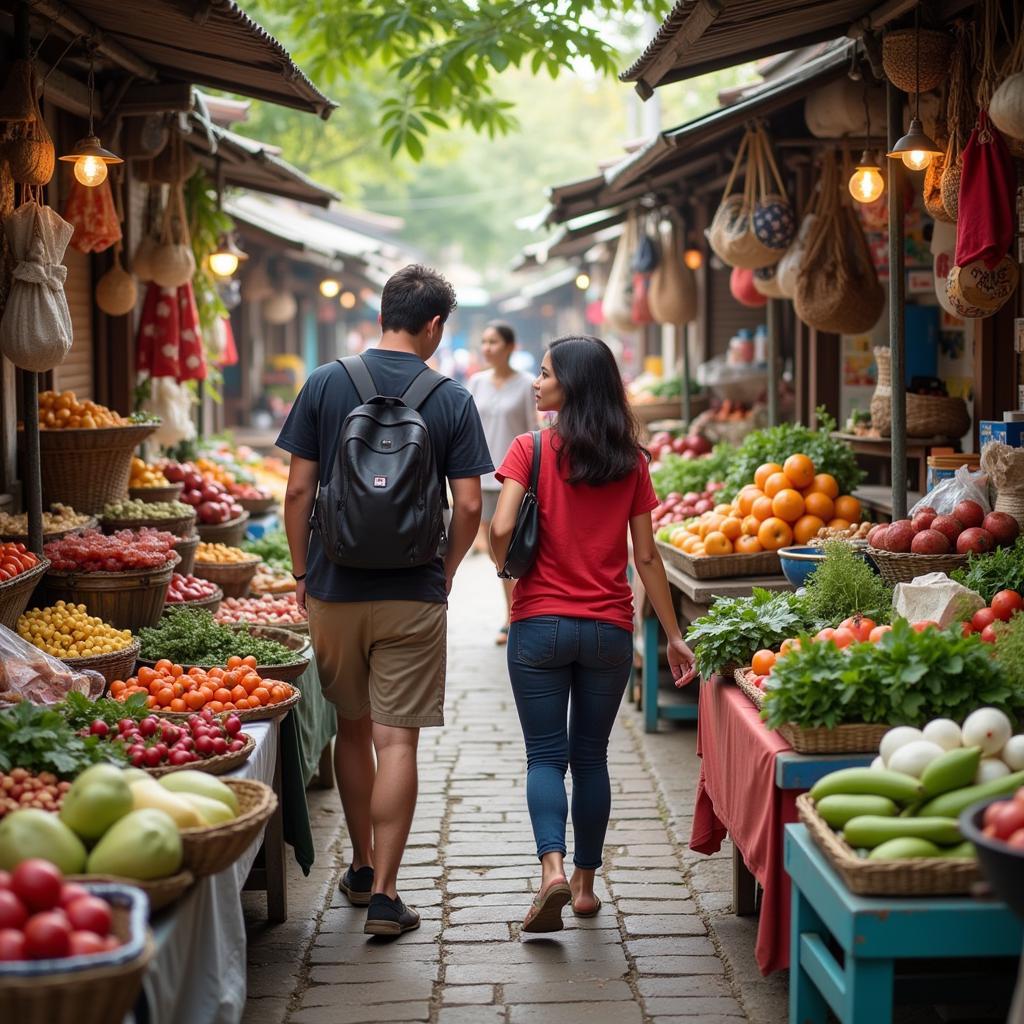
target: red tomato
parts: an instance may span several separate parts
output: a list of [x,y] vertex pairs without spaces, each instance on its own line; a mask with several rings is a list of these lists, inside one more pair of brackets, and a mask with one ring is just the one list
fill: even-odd
[[63,886],[61,895],[60,906],[65,909],[73,902],[84,897],[91,897],[89,891],[82,886],[74,883],[67,883]]
[[992,625],[990,624],[981,631],[981,641],[991,644],[995,644],[997,640],[995,631]]
[[25,942],[23,933],[19,929],[5,928],[0,930],[0,962],[5,962],[26,960],[28,956],[25,947]]
[[1009,846],[1018,849],[1024,849],[1024,827],[1012,833],[1006,841]]
[[10,889],[11,876],[8,871],[0,869],[0,890]]
[[56,911],[45,911],[31,917],[24,928],[25,949],[31,959],[49,959],[69,956],[71,928],[64,914]]
[[986,823],[993,825],[997,836],[1002,839],[1007,839],[1014,833],[1024,828],[1024,805],[1014,800],[1004,800],[995,805],[997,809]]
[[101,936],[91,931],[73,931],[70,936],[69,943],[70,955],[74,956],[93,955],[106,951],[105,936]]
[[67,917],[74,931],[84,931],[91,932],[100,937],[104,937],[110,932],[111,924],[111,910],[106,901],[97,897],[87,896],[70,903],[66,908]]
[[1024,607],[1024,601],[1017,592],[1008,589],[999,592],[992,598],[991,608],[996,618],[1005,622]]
[[841,627],[834,632],[831,640],[841,649],[845,648],[856,641],[857,637],[852,629]]
[[816,642],[831,641],[834,637],[836,632],[835,628],[827,627],[819,631],[814,638]]
[[873,643],[878,643],[884,635],[892,629],[891,625],[883,624],[874,627],[869,633],[868,640]]
[[974,634],[975,632],[972,622],[969,620],[967,620],[962,623],[962,632],[964,636],[969,636]]
[[974,613],[971,619],[971,622],[976,632],[981,632],[994,621],[996,620],[996,615],[992,608],[983,608]]
[[28,918],[28,912],[19,898],[12,892],[8,890],[0,890],[0,929],[21,928]]
[[864,616],[857,614],[846,619],[840,624],[840,628],[845,628],[851,630],[858,641],[867,641],[876,624],[873,620]]
[[918,632],[923,632],[930,628],[938,628],[938,623],[932,620],[923,620],[912,624],[913,629]]
[[37,858],[31,858],[20,863],[12,873],[11,884],[12,889],[29,910],[36,911],[50,910],[60,904],[63,882],[63,877],[59,869],[51,862]]

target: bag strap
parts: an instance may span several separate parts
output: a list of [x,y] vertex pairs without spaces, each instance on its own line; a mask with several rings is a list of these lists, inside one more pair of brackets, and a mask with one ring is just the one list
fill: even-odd
[[749,144],[749,134],[745,134],[742,140],[739,148],[730,174],[725,187],[721,200],[722,203],[731,195],[733,186]]
[[540,470],[541,466],[541,431],[532,431],[531,434],[533,441],[533,453],[529,490],[536,498],[538,487]]
[[367,403],[379,394],[378,390],[362,357],[358,355],[341,358],[337,360],[347,372],[363,404]]
[[760,131],[762,135],[763,150],[766,162],[771,172],[780,195],[785,197],[787,193],[766,131],[762,125]]
[[413,380],[400,398],[407,407],[418,410],[430,395],[442,384],[448,379],[442,374],[426,366]]

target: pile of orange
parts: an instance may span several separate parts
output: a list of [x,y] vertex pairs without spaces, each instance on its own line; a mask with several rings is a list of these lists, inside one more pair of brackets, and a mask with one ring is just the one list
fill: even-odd
[[669,543],[692,556],[717,556],[735,553],[754,554],[764,551],[774,551],[794,543],[806,544],[824,528],[844,529],[861,520],[861,505],[855,497],[839,494],[838,482],[828,473],[817,473],[811,458],[799,452],[788,457],[783,464],[765,463],[756,470],[754,482],[744,487],[731,504],[722,504],[674,530]]
[[294,691],[288,683],[262,679],[256,672],[256,658],[234,656],[228,659],[227,666],[208,669],[193,667],[187,671],[166,659],[156,662],[154,666],[141,668],[136,676],[124,681],[112,681],[109,692],[111,697],[123,701],[135,693],[147,693],[147,706],[158,711],[179,712],[192,712],[207,708],[214,712],[242,710],[276,704],[291,697]]

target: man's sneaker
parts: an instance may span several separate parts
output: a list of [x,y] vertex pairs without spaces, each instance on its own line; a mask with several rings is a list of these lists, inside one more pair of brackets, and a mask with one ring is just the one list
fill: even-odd
[[374,894],[370,899],[367,918],[364,928],[364,933],[372,935],[389,936],[396,936],[419,927],[420,923],[420,915],[413,909],[406,907],[400,898],[392,899],[383,894]]
[[369,905],[374,879],[374,869],[370,866],[364,866],[356,871],[350,864],[339,884],[340,891],[346,895],[352,905],[361,907]]

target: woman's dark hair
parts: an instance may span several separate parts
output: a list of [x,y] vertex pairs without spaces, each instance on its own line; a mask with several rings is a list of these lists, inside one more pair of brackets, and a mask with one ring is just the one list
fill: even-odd
[[558,461],[567,460],[569,468],[568,483],[598,486],[623,479],[636,469],[638,456],[642,451],[649,460],[649,455],[639,442],[639,426],[630,408],[621,375],[612,352],[602,340],[588,336],[567,336],[552,341],[549,350],[554,375],[563,392],[564,399],[555,428],[562,442]]
[[405,331],[411,334],[418,334],[430,320],[438,315],[444,324],[456,306],[456,296],[452,285],[442,276],[430,268],[420,265],[408,265],[390,277],[382,290],[380,311],[381,327],[383,331]]
[[507,345],[511,345],[515,344],[516,340],[515,332],[511,325],[503,321],[492,321],[485,325],[484,330],[494,330]]

